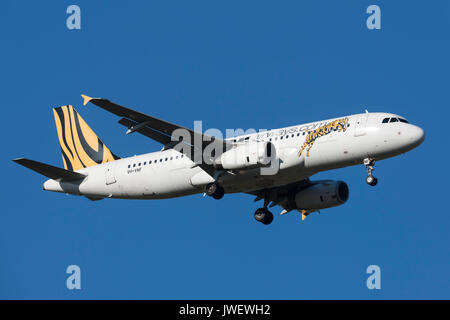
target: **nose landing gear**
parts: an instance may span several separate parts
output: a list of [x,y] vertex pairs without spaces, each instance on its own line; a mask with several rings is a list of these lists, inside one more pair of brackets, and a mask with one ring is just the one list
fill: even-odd
[[363,162],[367,170],[367,174],[368,174],[366,178],[366,183],[371,186],[375,186],[377,184],[378,180],[377,178],[372,175],[372,171],[374,170],[375,160],[370,158],[365,158]]
[[378,180],[377,178],[372,176],[368,176],[366,179],[366,183],[370,185],[371,186],[375,186],[377,184]]

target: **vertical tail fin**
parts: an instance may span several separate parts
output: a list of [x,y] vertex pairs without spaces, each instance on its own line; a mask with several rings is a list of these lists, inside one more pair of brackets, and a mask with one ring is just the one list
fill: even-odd
[[64,165],[65,169],[73,171],[103,163],[113,161],[119,158],[110,151],[110,150],[98,137],[72,106],[68,105],[53,109]]

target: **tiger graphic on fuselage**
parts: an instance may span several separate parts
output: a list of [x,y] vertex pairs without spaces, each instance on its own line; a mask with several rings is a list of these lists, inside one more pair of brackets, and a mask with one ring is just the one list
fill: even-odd
[[342,118],[333,121],[318,128],[314,130],[308,132],[307,137],[306,135],[305,141],[300,150],[298,156],[300,157],[302,153],[306,148],[307,152],[307,158],[310,154],[310,149],[311,149],[316,139],[320,137],[328,134],[332,131],[341,131],[345,132],[347,128],[349,118]]

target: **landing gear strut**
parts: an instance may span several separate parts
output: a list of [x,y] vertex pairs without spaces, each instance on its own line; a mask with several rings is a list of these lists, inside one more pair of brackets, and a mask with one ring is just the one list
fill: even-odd
[[375,160],[370,158],[365,158],[363,162],[367,170],[367,174],[366,183],[371,186],[375,186],[376,185],[378,181],[377,178],[372,175],[372,171],[374,170]]
[[266,197],[264,200],[264,206],[263,208],[259,208],[255,211],[254,216],[255,220],[264,224],[265,225],[269,225],[273,220],[273,215],[267,208],[268,205],[270,201],[266,200],[268,199]]
[[206,186],[205,193],[210,196],[217,200],[221,199],[224,195],[224,188],[219,185],[218,183],[214,182],[215,183],[210,183]]

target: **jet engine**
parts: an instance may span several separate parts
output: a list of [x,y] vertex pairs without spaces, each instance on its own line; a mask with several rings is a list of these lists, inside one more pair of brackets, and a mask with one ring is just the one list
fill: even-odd
[[308,187],[293,194],[288,197],[288,204],[291,209],[324,209],[337,206],[343,204],[348,200],[349,194],[349,189],[346,183],[341,181],[324,180],[326,181],[319,181]]
[[225,152],[214,160],[214,166],[219,169],[232,170],[236,170],[249,169],[269,166],[272,159],[274,159],[276,155],[276,151],[274,145],[270,142],[246,142],[248,143],[238,144],[231,149]]

